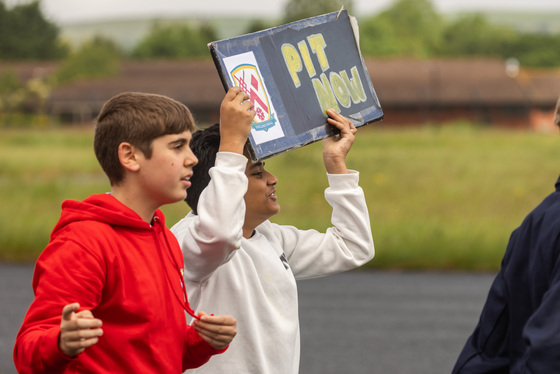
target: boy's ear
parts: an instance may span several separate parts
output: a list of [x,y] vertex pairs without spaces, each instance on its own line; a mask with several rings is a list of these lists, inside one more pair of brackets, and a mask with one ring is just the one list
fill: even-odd
[[138,154],[139,150],[128,142],[124,142],[119,144],[118,150],[118,154],[119,160],[121,164],[126,170],[133,171],[137,171],[139,168],[139,159]]

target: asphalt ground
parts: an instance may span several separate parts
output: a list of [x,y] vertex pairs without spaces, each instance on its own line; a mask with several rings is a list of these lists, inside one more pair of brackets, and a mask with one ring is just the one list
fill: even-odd
[[[354,271],[333,276],[298,282],[302,341],[301,374],[409,374],[413,373],[434,374],[450,373],[454,363],[463,345],[475,326],[494,274],[369,271]],[[33,265],[12,265],[0,264],[0,374],[15,374],[12,353],[16,335],[27,309],[33,298],[31,284]]]

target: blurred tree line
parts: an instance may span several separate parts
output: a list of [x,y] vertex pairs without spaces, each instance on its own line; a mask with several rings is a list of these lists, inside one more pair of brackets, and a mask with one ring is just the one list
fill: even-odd
[[[450,20],[439,14],[430,0],[395,0],[388,8],[377,14],[366,16],[358,15],[360,30],[360,46],[364,56],[379,57],[403,56],[420,58],[470,56],[487,56],[507,58],[516,57],[522,66],[543,67],[560,67],[560,35],[544,33],[518,31],[510,27],[492,24],[481,14],[469,13]],[[142,59],[165,58],[208,58],[207,42],[219,39],[215,28],[207,22],[199,26],[187,24],[162,25],[155,22],[150,32],[127,54],[112,40],[98,36],[74,49],[61,40],[59,27],[44,18],[39,7],[40,0],[36,0],[7,9],[4,0],[0,0],[0,61],[20,60],[60,60],[65,62],[62,69],[69,70],[59,77],[62,81],[98,73],[93,71],[95,66],[103,75],[114,71],[114,62],[102,63],[108,59],[112,61],[125,58]],[[351,15],[354,4],[351,0],[287,0],[283,16],[276,25],[257,19],[251,21],[246,32],[252,32],[320,14],[338,10],[342,3]],[[84,73],[75,71],[78,65],[84,65]]]
[[[82,78],[110,76],[118,73],[119,63],[124,59],[187,58],[208,58],[207,42],[219,39],[215,28],[206,22],[195,26],[187,23],[167,25],[155,23],[149,33],[130,51],[126,52],[110,38],[98,36],[73,49],[62,41],[59,27],[45,18],[40,10],[40,0],[35,0],[9,8],[0,0],[0,62],[31,60],[54,60],[60,62],[57,72],[39,82],[33,82],[34,87],[24,87],[11,72],[5,70],[0,77],[0,112],[10,108],[14,110],[26,105],[25,97],[30,95],[35,97],[31,102],[38,102],[50,86]],[[515,57],[522,66],[538,67],[560,67],[560,35],[534,32],[522,32],[509,27],[493,24],[480,14],[465,14],[453,19],[449,19],[439,14],[430,0],[394,0],[388,8],[377,14],[369,15],[356,15],[359,21],[361,51],[365,57],[393,57],[402,56],[418,58],[470,56],[488,56],[507,59]],[[338,10],[341,4],[354,16],[352,0],[288,0],[283,15],[276,24],[270,24],[258,18],[250,22],[246,32],[252,32],[305,18]]]

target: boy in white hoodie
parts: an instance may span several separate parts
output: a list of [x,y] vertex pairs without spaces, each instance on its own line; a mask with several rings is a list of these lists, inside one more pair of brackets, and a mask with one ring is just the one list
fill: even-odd
[[[186,265],[185,278],[190,302],[194,309],[213,311],[218,314],[230,314],[236,318],[238,333],[229,350],[192,373],[217,373],[294,374],[298,372],[300,353],[300,337],[296,280],[319,277],[352,269],[364,264],[373,258],[374,249],[368,212],[362,189],[358,185],[359,173],[346,168],[346,156],[353,143],[356,130],[352,122],[330,109],[328,122],[340,130],[340,134],[323,140],[323,157],[330,186],[325,192],[326,201],[333,207],[332,226],[324,233],[271,223],[268,219],[280,211],[275,192],[276,177],[265,169],[265,162],[252,163],[246,156],[245,148],[252,118],[245,117],[237,121],[221,117],[220,126],[215,125],[194,134],[191,146],[199,161],[191,179],[192,185],[186,200],[193,211],[171,228],[183,250]],[[231,105],[233,98],[227,94],[220,110]]]

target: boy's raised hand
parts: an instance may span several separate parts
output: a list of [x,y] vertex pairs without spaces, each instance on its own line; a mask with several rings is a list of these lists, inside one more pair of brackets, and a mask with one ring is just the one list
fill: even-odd
[[245,144],[250,134],[252,122],[255,115],[253,102],[249,101],[250,96],[242,91],[239,87],[232,87],[227,92],[220,106],[220,138],[221,138],[219,151],[233,152],[243,154]]
[[336,127],[340,130],[340,134],[335,136],[326,137],[323,141],[323,160],[328,173],[331,174],[344,174],[348,173],[345,160],[347,155],[353,144],[357,130],[352,122],[332,109],[328,109],[326,113],[330,116],[327,120],[330,124]]
[[64,306],[62,313],[62,318],[60,326],[60,332],[58,345],[61,352],[70,357],[76,356],[87,348],[97,343],[99,338],[103,333],[101,320],[94,318],[90,310],[84,310],[76,312],[81,307],[77,302]]
[[237,333],[236,326],[236,320],[231,316],[218,316],[208,315],[201,311],[199,314],[200,319],[194,319],[192,325],[192,326],[202,338],[204,340],[213,348],[217,350],[221,350],[227,347],[231,342]]

